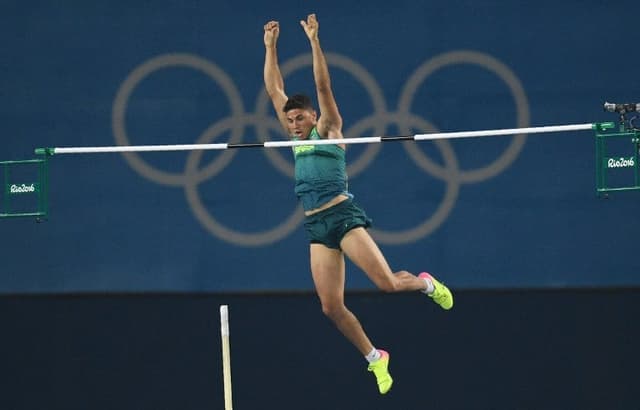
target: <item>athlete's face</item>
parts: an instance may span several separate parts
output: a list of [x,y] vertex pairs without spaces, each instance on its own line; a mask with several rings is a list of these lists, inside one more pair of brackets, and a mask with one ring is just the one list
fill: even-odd
[[295,108],[297,109],[292,109],[286,112],[286,117],[289,134],[300,139],[306,139],[309,135],[316,124],[316,112],[313,110]]

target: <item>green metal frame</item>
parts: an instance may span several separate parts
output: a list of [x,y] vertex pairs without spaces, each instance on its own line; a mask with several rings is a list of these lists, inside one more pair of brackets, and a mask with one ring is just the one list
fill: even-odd
[[[608,196],[608,192],[625,191],[631,191],[640,190],[640,164],[638,163],[640,152],[640,130],[631,128],[628,126],[626,121],[621,121],[617,130],[614,122],[598,123],[594,124],[595,137],[596,169],[596,192],[598,196]],[[633,169],[633,184],[624,186],[609,186],[607,177],[610,169],[629,168]],[[621,157],[610,157],[607,148],[607,143],[613,139],[622,140],[628,140],[631,149],[630,155]]]
[[[40,158],[23,160],[0,161],[0,168],[4,173],[3,188],[5,192],[3,200],[0,206],[0,218],[35,217],[38,222],[44,220],[48,219],[49,211],[48,197],[49,197],[48,155],[45,155]],[[18,184],[34,185],[34,192],[22,192],[18,195],[37,195],[37,204],[36,209],[31,211],[21,210],[12,210],[11,197],[18,194],[11,192],[11,186]],[[11,169],[17,166],[31,165],[31,164],[37,167],[37,181],[11,181]]]

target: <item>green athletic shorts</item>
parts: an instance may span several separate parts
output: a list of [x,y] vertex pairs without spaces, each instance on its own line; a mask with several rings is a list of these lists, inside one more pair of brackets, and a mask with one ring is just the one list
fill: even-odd
[[355,204],[351,199],[347,199],[336,205],[312,215],[305,217],[305,221],[304,226],[308,237],[311,243],[318,243],[323,244],[329,248],[340,249],[340,242],[347,232],[354,228],[361,227],[367,228],[371,226],[371,220],[360,207]]

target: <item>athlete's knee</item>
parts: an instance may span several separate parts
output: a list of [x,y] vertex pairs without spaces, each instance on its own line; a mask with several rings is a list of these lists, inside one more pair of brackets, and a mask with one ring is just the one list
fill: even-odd
[[385,275],[376,283],[379,289],[387,293],[392,293],[400,291],[400,282],[395,276],[389,275]]
[[323,301],[322,304],[322,310],[323,314],[332,319],[336,319],[342,316],[346,311],[346,307],[343,302],[335,301]]

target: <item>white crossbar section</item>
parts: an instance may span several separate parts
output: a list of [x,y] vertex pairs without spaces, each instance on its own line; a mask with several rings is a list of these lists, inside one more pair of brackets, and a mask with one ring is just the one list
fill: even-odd
[[418,140],[452,139],[459,138],[467,138],[493,136],[499,136],[521,134],[548,133],[587,130],[593,129],[593,124],[589,123],[587,124],[561,125],[557,126],[547,126],[523,128],[502,129],[478,131],[454,132],[415,135],[413,139]]
[[54,154],[73,154],[96,153],[110,153],[133,152],[151,152],[174,151],[208,150],[222,150],[227,149],[227,143],[218,143],[216,144],[192,144],[170,145],[155,145],[133,146],[112,146],[90,147],[80,147],[54,148]]
[[297,146],[320,145],[345,144],[377,143],[382,141],[382,137],[360,137],[356,138],[329,139],[309,140],[283,141],[268,141],[264,143],[264,147],[286,147]]
[[36,154],[42,154],[44,150],[52,154],[114,153],[131,152],[152,152],[198,150],[223,150],[231,148],[271,148],[290,147],[304,145],[356,144],[388,142],[410,140],[420,141],[425,140],[468,138],[525,134],[533,134],[590,130],[594,128],[594,124],[590,123],[580,124],[536,127],[501,129],[477,131],[449,132],[422,134],[418,134],[411,136],[379,137],[369,137],[334,139],[305,140],[291,141],[269,141],[262,143],[232,144],[225,143],[207,144],[155,145],[121,146],[86,147],[48,148],[36,148]]

